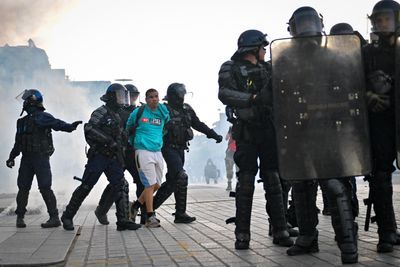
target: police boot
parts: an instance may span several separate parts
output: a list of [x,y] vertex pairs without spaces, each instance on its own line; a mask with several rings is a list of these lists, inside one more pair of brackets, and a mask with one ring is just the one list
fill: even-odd
[[28,202],[29,190],[21,189],[19,189],[16,199],[17,207],[15,211],[15,212],[17,215],[16,227],[19,228],[25,228],[26,226],[25,222],[24,221],[24,216],[27,210],[26,209],[27,204]]
[[289,247],[293,245],[293,242],[290,238],[289,234],[287,230],[287,226],[284,203],[281,183],[280,178],[277,172],[268,171],[264,177],[263,182],[265,193],[265,197],[267,201],[266,208],[271,220],[272,229],[273,243],[282,246]]
[[107,214],[114,202],[115,197],[112,191],[112,187],[109,183],[104,190],[94,213],[100,224],[104,225],[108,225],[109,223],[108,219]]
[[125,179],[124,180],[121,185],[116,185],[112,186],[112,192],[115,197],[117,223],[116,221],[117,229],[117,231],[132,230],[136,230],[140,228],[142,226],[139,224],[137,224],[129,219],[129,200],[128,196],[129,192],[129,186]]
[[17,216],[16,223],[16,227],[19,228],[24,228],[26,227],[26,223],[24,221],[24,216],[18,215]]
[[374,203],[373,207],[376,215],[376,220],[378,227],[378,232],[379,240],[377,246],[377,252],[382,253],[393,252],[393,245],[396,244],[397,239],[396,232],[397,228],[395,220],[395,215],[394,213],[392,195],[393,197],[392,177],[390,172],[377,172],[370,180],[370,190],[373,190],[372,194]]
[[295,210],[297,219],[297,223],[299,228],[299,235],[295,242],[293,246],[287,250],[287,254],[291,256],[301,255],[303,254],[314,253],[319,251],[318,242],[318,232],[315,226],[318,224],[318,220],[315,202],[316,200],[316,184],[311,181],[306,181],[300,182],[293,183],[292,188],[292,193],[294,204],[296,208]]
[[190,216],[186,213],[187,199],[187,192],[188,178],[185,172],[183,171],[178,174],[177,181],[177,187],[174,194],[176,203],[175,208],[176,209],[174,223],[186,223],[184,224],[190,223],[196,220],[196,217],[192,217]]
[[88,185],[82,183],[81,185],[77,187],[73,193],[71,198],[61,218],[62,223],[65,230],[74,230],[73,217],[74,217],[85,198],[87,197],[90,192],[92,188]]
[[145,202],[140,209],[141,210],[140,219],[140,224],[143,225],[146,223],[147,219],[147,212]]
[[351,200],[351,188],[349,180],[346,178],[340,179],[329,179],[320,183],[324,192],[326,193],[327,198],[331,212],[331,217],[332,225],[334,229],[337,243],[341,253],[342,264],[349,264],[358,262],[357,233],[358,229],[358,225],[354,222],[354,218]]
[[235,249],[241,250],[249,248],[250,236],[250,227],[251,215],[253,199],[254,189],[254,185],[255,177],[250,173],[239,173],[238,177],[238,181],[236,185],[235,203],[236,207],[235,232],[236,241],[235,242]]
[[232,185],[231,181],[228,181],[228,182],[227,186],[226,191],[231,191],[232,189]]
[[50,189],[40,189],[40,194],[41,192],[42,197],[45,202],[50,218],[47,222],[41,224],[42,229],[43,228],[48,228],[59,227],[61,224],[58,214],[57,203],[56,198],[53,191],[49,188]]

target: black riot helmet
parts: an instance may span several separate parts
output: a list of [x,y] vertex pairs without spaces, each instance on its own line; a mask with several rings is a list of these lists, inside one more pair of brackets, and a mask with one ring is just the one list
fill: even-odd
[[384,33],[393,33],[397,30],[400,25],[399,20],[400,4],[395,1],[391,0],[382,0],[377,2],[373,8],[372,13],[369,17],[372,25],[372,32],[379,34]]
[[113,83],[107,88],[106,92],[100,99],[110,105],[116,107],[129,106],[130,102],[129,93],[127,89],[121,84],[117,83]]
[[137,96],[140,93],[136,86],[132,84],[127,84],[123,86],[125,86],[125,87],[129,92],[129,93],[131,96],[136,94]]
[[353,28],[350,24],[346,23],[336,23],[330,30],[330,34],[350,34],[354,33],[354,29]]
[[167,100],[170,105],[177,107],[181,107],[183,106],[185,94],[187,93],[185,85],[180,83],[173,83],[169,85],[167,89],[167,94],[164,99]]
[[23,103],[23,110],[27,110],[30,107],[37,107],[43,110],[45,110],[45,108],[43,106],[43,97],[39,90],[35,89],[25,89],[20,96],[24,102]]
[[238,57],[236,56],[246,53],[251,52],[257,55],[259,47],[266,47],[269,43],[266,38],[267,34],[262,33],[261,31],[255,30],[247,30],[240,34],[237,43],[238,48],[234,55],[233,54],[232,58]]
[[304,36],[322,35],[323,29],[323,20],[321,15],[317,13],[317,11],[313,8],[308,6],[304,6],[299,8],[295,10],[288,22],[289,25],[288,30],[293,37]]

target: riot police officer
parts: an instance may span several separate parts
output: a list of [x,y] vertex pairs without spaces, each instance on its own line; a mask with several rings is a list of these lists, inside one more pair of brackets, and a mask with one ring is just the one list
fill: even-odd
[[236,118],[227,118],[233,122],[232,133],[237,145],[237,149],[234,155],[234,160],[239,169],[238,174],[238,182],[236,188],[236,217],[235,221],[236,227],[235,232],[236,240],[235,249],[248,249],[250,240],[250,226],[251,212],[254,190],[255,177],[258,171],[258,158],[260,162],[260,177],[263,182],[266,197],[268,204],[268,210],[273,228],[273,243],[283,246],[290,246],[294,243],[290,238],[287,229],[280,178],[277,164],[275,134],[271,116],[272,99],[270,81],[270,65],[264,65],[265,48],[269,43],[263,33],[257,30],[247,30],[240,35],[238,41],[238,48],[230,60],[222,64],[219,74],[219,100],[233,110]]
[[[112,189],[112,185],[110,183],[104,190],[100,199],[98,206],[95,211],[95,214],[100,223],[104,225],[108,225],[109,223],[107,216],[107,213],[111,207],[113,203]],[[136,194],[138,198],[144,189],[143,185],[140,180],[138,172],[136,167],[133,147],[128,144],[126,146],[124,164],[125,168],[131,175],[136,185]],[[128,90],[130,99],[129,105],[125,105],[118,109],[118,113],[120,116],[124,124],[124,129],[128,119],[130,115],[136,107],[136,102],[140,93],[135,85],[131,84],[126,84],[125,87]],[[128,182],[124,179],[123,193],[126,199],[129,199],[129,186]],[[146,212],[143,212],[141,222],[145,221],[145,216]]]
[[[334,229],[337,243],[341,252],[341,258],[343,263],[352,263],[357,262],[358,258],[357,245],[357,226],[354,222],[354,216],[352,212],[351,197],[351,187],[349,178],[338,178],[318,180],[322,190],[326,194],[332,219],[332,225]],[[316,206],[316,195],[317,185],[315,180],[295,181],[292,182],[292,195],[295,206],[296,217],[299,230],[299,236],[293,246],[287,250],[287,254],[292,256],[315,252],[319,252],[318,241],[318,231],[316,227],[318,223],[318,218]],[[304,58],[298,58],[292,60],[294,61],[307,60],[304,56],[318,57],[322,53],[326,53],[326,50],[322,50],[315,44],[319,42],[323,33],[323,26],[322,17],[311,7],[299,7],[293,14],[289,21],[289,27],[288,29],[293,37],[311,37],[306,39],[299,39],[298,45],[294,51],[300,51]],[[299,70],[299,79],[307,80],[308,75],[316,75],[311,67],[304,66],[304,71]],[[272,52],[273,68],[277,67],[285,69],[293,69],[291,61],[282,62],[282,67],[274,60],[274,49]],[[305,159],[304,166],[313,165],[312,160]],[[307,47],[311,50],[308,54],[297,47]],[[290,51],[282,51],[282,55],[290,54]],[[308,88],[301,88],[297,91],[304,91]],[[309,145],[305,147],[312,149]],[[293,73],[293,78],[297,75]],[[290,80],[290,71],[288,74]],[[310,113],[313,111],[306,110]],[[295,65],[295,69],[299,65]],[[330,93],[326,90],[326,94]],[[299,98],[303,98],[300,94]]]
[[7,167],[12,168],[15,164],[15,159],[21,152],[22,155],[17,182],[19,190],[16,197],[17,207],[15,211],[17,218],[16,227],[21,228],[26,227],[24,220],[28,198],[34,175],[36,176],[39,189],[47,208],[50,218],[47,222],[40,224],[44,228],[57,227],[61,225],[58,215],[56,198],[51,188],[52,182],[52,177],[49,159],[54,150],[51,130],[70,132],[74,131],[82,121],[76,121],[70,124],[55,118],[51,114],[44,112],[43,99],[42,95],[37,89],[29,89],[24,91],[22,95],[23,103],[23,109],[21,114],[26,111],[27,115],[17,120],[17,129],[14,147],[10,153],[9,158],[6,162]]
[[393,162],[396,157],[395,100],[394,80],[395,70],[395,34],[398,29],[398,18],[400,9],[400,5],[396,1],[388,0],[377,2],[373,8],[370,18],[373,33],[378,36],[378,41],[367,45],[363,48],[364,64],[367,81],[367,102],[369,111],[370,131],[372,146],[373,170],[369,178],[369,183],[371,200],[374,204],[374,208],[378,230],[379,240],[377,246],[377,252],[389,252],[393,251],[393,245],[397,243],[396,231],[397,227],[396,224],[392,197],[393,193],[392,180],[392,174],[395,169]]
[[108,87],[106,92],[100,99],[106,103],[94,111],[91,115],[89,122],[84,125],[85,137],[87,142],[90,146],[87,157],[88,159],[82,179],[82,184],[76,188],[61,218],[65,230],[74,230],[73,218],[84,200],[88,195],[100,177],[103,172],[106,176],[111,186],[109,194],[111,203],[116,202],[117,230],[137,230],[140,226],[129,220],[129,200],[126,193],[126,182],[124,176],[124,152],[127,141],[127,135],[124,129],[124,124],[118,112],[121,106],[129,104],[128,91],[122,84],[114,83]]
[[167,107],[170,113],[170,120],[165,127],[166,133],[164,136],[164,144],[162,150],[162,154],[167,165],[166,181],[161,186],[158,190],[154,198],[153,206],[155,210],[163,204],[173,192],[174,194],[176,203],[174,208],[176,209],[174,223],[190,223],[196,220],[196,218],[188,215],[186,212],[188,177],[184,169],[185,155],[185,151],[188,147],[188,143],[193,137],[193,133],[192,128],[204,134],[209,138],[215,139],[217,143],[221,142],[223,138],[205,124],[200,121],[192,107],[183,101],[186,93],[186,88],[184,84],[178,83],[171,83],[167,89],[167,96],[163,99],[167,100]]

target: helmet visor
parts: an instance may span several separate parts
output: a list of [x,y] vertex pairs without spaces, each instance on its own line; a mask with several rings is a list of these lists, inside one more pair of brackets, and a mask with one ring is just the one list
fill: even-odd
[[129,106],[130,104],[130,96],[129,91],[125,90],[119,90],[115,91],[116,102],[117,104],[125,106]]
[[25,89],[14,98],[18,99],[16,100],[21,103],[30,98],[33,98],[31,99],[40,103],[43,101],[42,95],[36,90],[32,89]]
[[292,36],[300,36],[317,35],[321,33],[323,29],[321,19],[315,12],[316,11],[305,11],[301,12],[298,14],[294,14],[292,18],[289,23],[290,28],[290,32]]
[[379,33],[391,33],[395,32],[395,27],[396,29],[395,22],[395,15],[393,11],[389,9],[385,10],[381,10],[375,13],[371,16],[372,30],[372,32]]

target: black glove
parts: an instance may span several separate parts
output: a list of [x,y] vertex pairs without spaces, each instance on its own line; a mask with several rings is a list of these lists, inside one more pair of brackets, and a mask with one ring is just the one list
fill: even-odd
[[260,92],[254,95],[253,94],[252,102],[257,105],[267,105],[272,103],[271,100],[272,100],[271,93],[267,91],[267,88],[263,88]]
[[10,158],[6,161],[6,166],[10,168],[12,168],[15,164],[15,163],[14,159]]
[[74,130],[76,129],[79,124],[82,124],[82,121],[76,121],[71,124]]
[[373,91],[367,91],[366,95],[367,101],[367,106],[370,111],[375,112],[381,112],[387,110],[390,106],[390,97],[386,95],[377,94],[372,92]]
[[211,138],[217,141],[215,142],[218,143],[222,142],[223,138],[222,136],[217,134],[214,130],[211,130],[209,134],[208,133],[207,138]]

